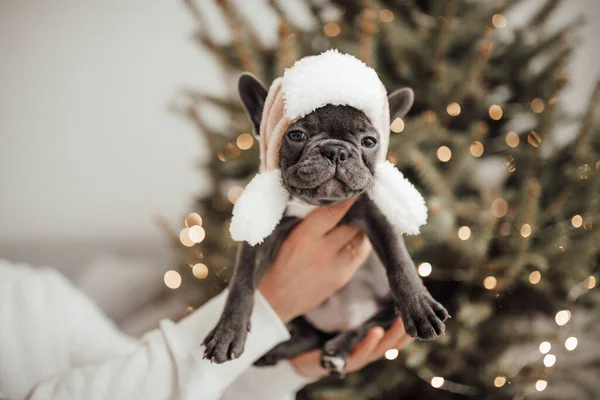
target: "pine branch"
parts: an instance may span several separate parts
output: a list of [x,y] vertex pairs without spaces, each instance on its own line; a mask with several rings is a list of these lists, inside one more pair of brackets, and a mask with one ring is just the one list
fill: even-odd
[[580,160],[584,159],[586,153],[587,153],[590,140],[589,136],[596,118],[596,112],[599,105],[600,107],[600,81],[597,81],[594,92],[593,92],[586,112],[582,122],[581,128],[577,136],[576,143],[576,157]]

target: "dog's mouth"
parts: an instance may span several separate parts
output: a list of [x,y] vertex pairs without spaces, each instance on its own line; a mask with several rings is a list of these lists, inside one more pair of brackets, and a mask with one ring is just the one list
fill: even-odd
[[346,183],[334,176],[331,178],[312,187],[298,187],[291,184],[286,184],[288,191],[293,195],[312,205],[323,206],[328,206],[345,201],[365,191],[367,189],[360,189],[358,190],[350,188]]

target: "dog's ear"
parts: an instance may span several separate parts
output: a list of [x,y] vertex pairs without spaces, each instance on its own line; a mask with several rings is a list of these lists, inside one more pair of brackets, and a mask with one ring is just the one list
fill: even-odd
[[238,84],[238,89],[239,95],[245,110],[252,122],[255,134],[259,135],[262,116],[265,102],[267,95],[267,91],[263,84],[253,75],[249,73],[244,73],[239,77]]
[[388,96],[388,100],[390,112],[390,117],[392,121],[396,118],[401,118],[405,116],[408,112],[412,106],[414,101],[414,91],[410,88],[402,88],[395,91]]

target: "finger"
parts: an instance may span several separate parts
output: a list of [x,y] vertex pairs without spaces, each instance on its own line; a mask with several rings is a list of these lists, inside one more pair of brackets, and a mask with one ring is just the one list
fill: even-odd
[[347,225],[341,225],[336,227],[335,227],[328,233],[324,237],[324,244],[327,248],[339,250],[343,249],[347,244],[351,242],[354,237],[360,232],[360,228],[355,226]]
[[404,334],[396,344],[394,347],[395,348],[399,350],[404,350],[408,345],[412,343],[415,339],[409,336],[408,334],[404,333]]
[[387,350],[391,349],[396,348],[396,344],[406,335],[403,324],[401,318],[398,318],[392,326],[387,330],[385,335],[378,345],[374,352],[374,357],[379,358],[383,356]]
[[353,239],[340,249],[339,253],[339,261],[338,265],[346,270],[350,264],[350,266],[359,267],[366,259],[372,250],[371,243],[363,232],[359,232]]
[[360,368],[370,361],[372,353],[385,333],[384,329],[380,327],[375,327],[370,330],[362,341],[357,344],[348,359],[348,369],[356,368]]
[[308,235],[314,237],[321,237],[323,236],[336,226],[353,204],[354,198],[345,202],[327,207],[319,207],[308,215],[294,230],[293,235],[297,235],[301,236]]

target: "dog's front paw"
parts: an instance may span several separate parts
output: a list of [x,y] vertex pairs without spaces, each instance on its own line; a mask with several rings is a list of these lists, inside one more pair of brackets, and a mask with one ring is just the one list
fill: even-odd
[[247,333],[249,330],[249,321],[235,321],[231,319],[220,320],[217,325],[207,336],[202,343],[205,347],[204,358],[208,359],[212,362],[221,363],[238,358],[243,352]]
[[410,336],[422,340],[433,340],[445,333],[445,321],[450,317],[447,311],[441,304],[434,300],[426,290],[424,290],[411,298],[403,299],[403,303],[398,306],[398,310],[401,315],[404,325],[406,333]]
[[323,368],[327,370],[330,376],[338,378],[344,378],[346,373],[346,362],[345,357],[340,354],[331,352],[324,351],[321,357],[320,363]]

